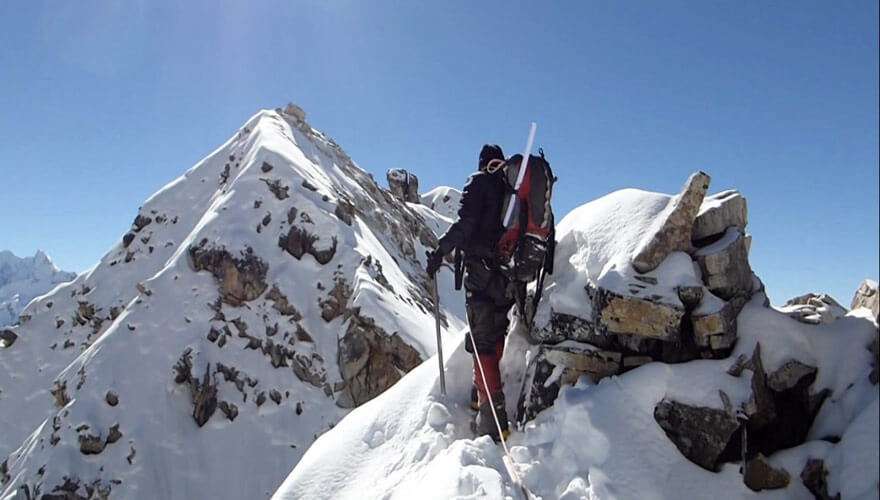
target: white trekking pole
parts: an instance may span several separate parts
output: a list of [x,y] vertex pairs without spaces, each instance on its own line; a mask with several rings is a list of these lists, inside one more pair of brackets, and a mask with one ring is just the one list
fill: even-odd
[[440,317],[439,298],[437,280],[437,274],[435,273],[432,277],[433,286],[434,312],[436,329],[437,347],[437,353],[439,366],[439,370],[441,393],[444,398],[446,397],[445,375],[444,370],[441,333]]

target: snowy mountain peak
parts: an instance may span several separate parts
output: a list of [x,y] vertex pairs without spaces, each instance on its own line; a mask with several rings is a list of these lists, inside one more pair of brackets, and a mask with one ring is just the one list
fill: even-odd
[[20,313],[32,299],[47,292],[60,283],[66,282],[75,278],[76,274],[59,270],[47,255],[41,250],[37,250],[34,256],[19,258],[10,251],[4,249],[0,254],[0,327],[18,322]]
[[[434,322],[423,254],[437,239],[431,228],[443,224],[433,212],[413,209],[383,190],[330,137],[309,126],[301,109],[292,105],[282,110],[261,110],[219,148],[149,198],[140,209],[130,228],[93,269],[28,305],[12,345],[0,351],[0,406],[18,405],[14,412],[0,412],[1,496],[21,490],[77,493],[121,491],[123,497],[206,498],[248,498],[271,493],[315,438],[332,426],[353,407],[373,398],[434,352]],[[444,300],[443,325],[457,330],[464,323],[460,300]],[[451,277],[443,273],[440,289],[450,288]]]

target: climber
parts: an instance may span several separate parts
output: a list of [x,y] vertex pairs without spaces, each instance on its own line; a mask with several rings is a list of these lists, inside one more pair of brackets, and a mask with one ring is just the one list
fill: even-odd
[[[496,244],[503,232],[501,212],[507,190],[501,169],[506,161],[500,145],[483,145],[479,156],[478,171],[471,176],[463,190],[457,219],[440,239],[436,250],[427,252],[427,272],[432,277],[441,266],[444,256],[457,249],[464,254],[466,310],[471,333],[477,352],[473,353],[471,339],[466,340],[466,349],[474,355],[474,387],[471,394],[471,407],[477,411],[475,430],[479,435],[490,435],[494,440],[499,441],[498,428],[491,410],[493,405],[505,439],[509,431],[499,364],[504,348],[508,325],[508,313],[514,303],[514,285],[501,271],[496,258]],[[478,359],[484,371],[485,383],[479,370]]]

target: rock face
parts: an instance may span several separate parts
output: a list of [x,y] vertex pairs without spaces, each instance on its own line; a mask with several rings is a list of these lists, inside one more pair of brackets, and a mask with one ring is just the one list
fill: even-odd
[[778,489],[787,487],[790,481],[790,476],[786,470],[772,467],[763,455],[759,454],[747,462],[743,474],[744,481],[745,485],[754,491],[760,491],[770,489]]
[[390,191],[394,196],[402,201],[410,203],[420,203],[421,199],[419,195],[419,184],[418,177],[404,169],[389,169],[386,175]]
[[600,288],[593,292],[593,309],[596,315],[594,323],[599,333],[621,335],[672,342],[678,341],[680,337],[680,330],[684,309],[680,308],[657,301],[639,297],[625,296]]
[[337,400],[340,405],[345,406],[349,404],[355,406],[365,403],[379,394],[399,380],[403,374],[411,370],[421,363],[421,358],[416,350],[407,344],[396,334],[389,335],[380,328],[369,318],[353,315],[346,334],[339,340],[338,361],[344,384],[344,394],[348,397]]
[[746,199],[736,190],[728,190],[706,197],[702,204],[693,225],[692,239],[696,242],[722,234],[730,227],[734,227],[744,233],[748,219]]
[[189,252],[194,267],[196,271],[209,270],[220,283],[221,296],[224,302],[233,305],[239,305],[255,299],[265,291],[268,286],[265,281],[268,265],[260,258],[255,255],[249,246],[239,257],[235,257],[223,248],[215,248],[207,245],[207,240],[203,240],[199,245],[190,247]]
[[878,292],[878,285],[876,281],[865,279],[860,285],[853,298],[851,305],[851,309],[864,308],[870,310],[876,320],[880,321],[880,292]]
[[637,271],[644,273],[654,269],[671,253],[675,251],[689,251],[692,247],[691,241],[694,222],[709,186],[710,177],[703,172],[697,172],[690,176],[680,194],[657,221],[660,226],[644,240],[633,255],[632,264]]

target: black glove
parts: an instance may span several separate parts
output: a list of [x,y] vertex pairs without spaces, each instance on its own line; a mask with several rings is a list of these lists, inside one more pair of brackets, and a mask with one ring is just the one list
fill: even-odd
[[427,261],[426,271],[429,276],[433,276],[439,269],[442,264],[443,256],[439,251],[435,250],[433,251],[426,251]]

